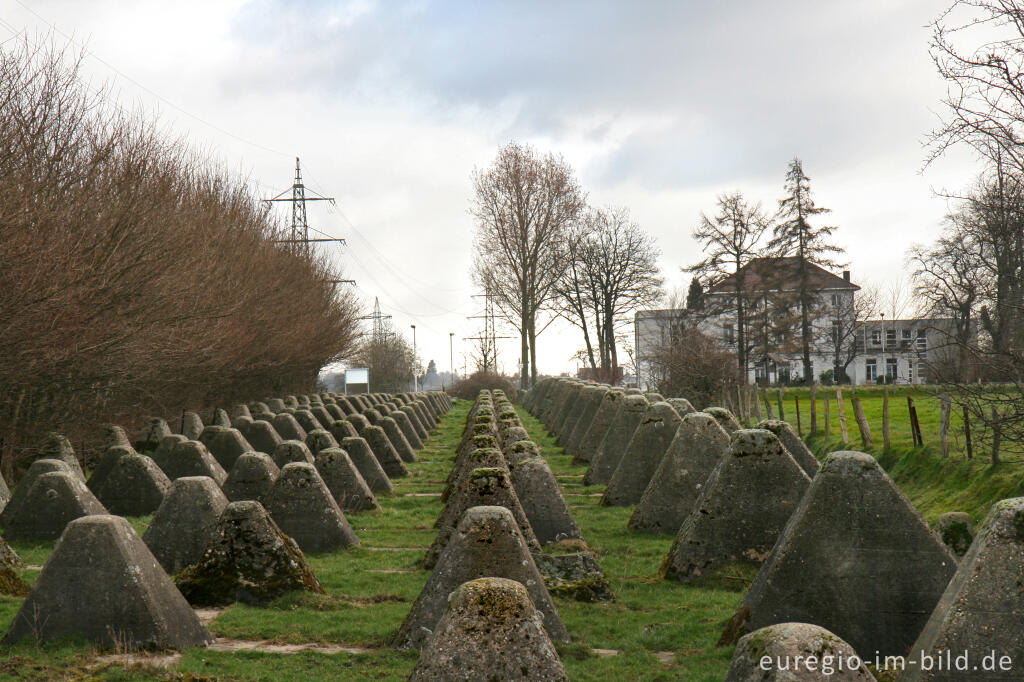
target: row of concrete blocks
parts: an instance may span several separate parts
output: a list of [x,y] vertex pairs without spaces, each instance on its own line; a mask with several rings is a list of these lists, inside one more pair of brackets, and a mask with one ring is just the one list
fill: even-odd
[[[829,635],[868,662],[894,655],[910,662],[900,679],[972,679],[971,673],[938,668],[934,661],[961,660],[969,652],[976,664],[990,651],[1014,661],[1024,660],[1024,615],[1016,603],[1024,564],[1024,534],[1011,530],[1024,525],[1024,497],[996,503],[973,543],[963,514],[944,515],[939,521],[944,537],[932,530],[876,461],[865,452],[834,452],[820,465],[789,425],[778,422],[763,423],[759,429],[725,429],[713,416],[694,413],[683,416],[664,450],[646,453],[658,466],[630,522],[631,528],[672,532],[677,519],[682,518],[672,548],[661,569],[663,577],[689,583],[714,584],[715,577],[742,564],[759,568],[757,576],[722,636],[722,644],[730,644],[743,634],[729,679],[819,679],[820,670],[766,672],[751,667],[752,654],[770,640],[791,653]],[[866,679],[863,665],[834,679]],[[673,519],[671,524],[656,529],[648,524],[655,517]],[[993,678],[1019,678],[1012,669]],[[947,544],[967,552],[961,561]],[[630,449],[623,462],[643,453]],[[528,404],[544,404],[536,397],[527,396]],[[921,661],[932,662],[932,670],[924,670]]]

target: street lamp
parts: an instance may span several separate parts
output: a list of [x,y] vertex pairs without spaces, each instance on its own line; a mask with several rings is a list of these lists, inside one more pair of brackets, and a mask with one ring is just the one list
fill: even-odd
[[413,360],[414,382],[414,392],[418,392],[418,382],[416,362],[416,325],[412,323],[411,327],[413,334],[413,345],[414,355]]
[[449,332],[450,342],[450,369],[451,379],[454,385],[455,379],[453,359],[453,342],[454,332]]

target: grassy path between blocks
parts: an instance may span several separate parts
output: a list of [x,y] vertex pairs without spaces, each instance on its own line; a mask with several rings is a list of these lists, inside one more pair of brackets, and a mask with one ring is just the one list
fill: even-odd
[[[395,480],[395,493],[379,497],[383,510],[347,515],[363,544],[359,549],[307,557],[327,592],[326,596],[294,593],[263,609],[237,604],[213,616],[208,627],[221,641],[214,649],[188,649],[179,656],[124,659],[98,652],[82,641],[39,646],[27,642],[0,652],[0,679],[37,680],[67,679],[86,680],[404,680],[410,674],[418,654],[392,650],[388,644],[429,576],[415,565],[434,538],[433,524],[442,507],[437,496],[450,469],[470,405],[461,400],[434,431],[405,478]],[[596,553],[619,601],[608,604],[587,604],[556,598],[556,604],[573,641],[557,647],[572,680],[722,680],[732,651],[714,647],[723,626],[742,596],[740,592],[687,587],[660,580],[656,572],[671,543],[671,536],[653,536],[629,532],[625,526],[632,509],[599,507],[602,486],[582,487],[584,467],[574,466],[533,417],[520,410],[524,423],[554,470],[587,543]],[[42,566],[52,550],[52,544],[32,545],[21,543],[13,545],[28,565]],[[23,600],[0,597],[0,625],[5,631]],[[150,518],[131,519],[141,535]],[[21,575],[31,583],[39,572],[25,569]]]

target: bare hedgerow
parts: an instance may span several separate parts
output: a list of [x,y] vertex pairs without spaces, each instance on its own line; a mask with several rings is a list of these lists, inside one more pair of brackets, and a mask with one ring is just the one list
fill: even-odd
[[293,253],[273,242],[279,231],[276,222],[245,184],[161,132],[149,118],[107,106],[104,93],[94,94],[79,77],[79,58],[63,49],[28,42],[8,42],[0,52],[0,222],[0,451],[8,475],[16,457],[35,445],[42,430],[61,429],[77,443],[87,442],[105,420],[132,424],[147,413],[174,415],[185,407],[211,406],[254,397],[312,390],[319,368],[349,355],[356,340],[359,313],[354,297],[324,281],[339,278],[322,258]]

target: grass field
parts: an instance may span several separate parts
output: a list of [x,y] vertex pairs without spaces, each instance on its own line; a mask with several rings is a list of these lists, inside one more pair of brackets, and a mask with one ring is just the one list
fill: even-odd
[[[873,387],[857,387],[856,394],[861,400],[874,442],[870,451],[930,522],[945,511],[967,511],[978,522],[983,519],[992,504],[1002,498],[1024,496],[1024,454],[1004,447],[1001,464],[993,468],[990,463],[986,434],[978,424],[973,425],[974,459],[967,460],[963,424],[959,413],[954,408],[950,422],[950,454],[948,459],[942,459],[940,443],[940,400],[933,389],[903,386],[890,387],[891,449],[885,451],[882,438],[883,388]],[[824,401],[826,393],[831,402],[827,437],[822,433],[809,439],[810,413],[809,389],[790,388],[783,391],[783,407],[786,419],[795,426],[798,400],[803,434],[812,448],[820,457],[829,452],[844,449],[863,450],[861,435],[854,417],[850,387],[842,387],[847,421],[849,444],[842,442],[835,390],[818,389],[817,410],[819,429],[824,429]],[[907,396],[913,399],[917,410],[924,446],[913,447]],[[776,418],[778,395],[776,389],[768,389]]]
[[[208,625],[214,634],[242,646],[261,639],[275,645],[343,646],[352,650],[342,653],[188,650],[164,668],[140,663],[110,662],[82,641],[40,646],[30,641],[0,652],[0,675],[3,679],[166,680],[401,680],[410,675],[417,654],[392,650],[387,645],[429,575],[414,566],[434,537],[431,527],[441,507],[437,497],[422,494],[441,492],[470,403],[462,401],[445,417],[405,479],[396,479],[396,493],[381,499],[383,511],[348,515],[364,546],[350,551],[308,557],[328,594],[324,596],[293,594],[262,610],[237,604],[222,612]],[[603,487],[582,487],[583,467],[574,467],[534,418],[521,411],[525,424],[543,450],[564,489],[569,504],[590,547],[596,551],[618,599],[615,603],[587,604],[556,598],[556,604],[573,642],[557,646],[572,680],[722,680],[732,649],[713,646],[742,595],[739,591],[687,587],[659,580],[656,572],[673,538],[635,534],[625,528],[631,509],[598,507],[599,494]],[[28,565],[43,565],[53,545],[14,545]],[[0,598],[0,625],[5,631],[20,605],[21,599]],[[132,519],[140,533],[150,519]],[[31,583],[38,571],[25,570],[22,576]]]

